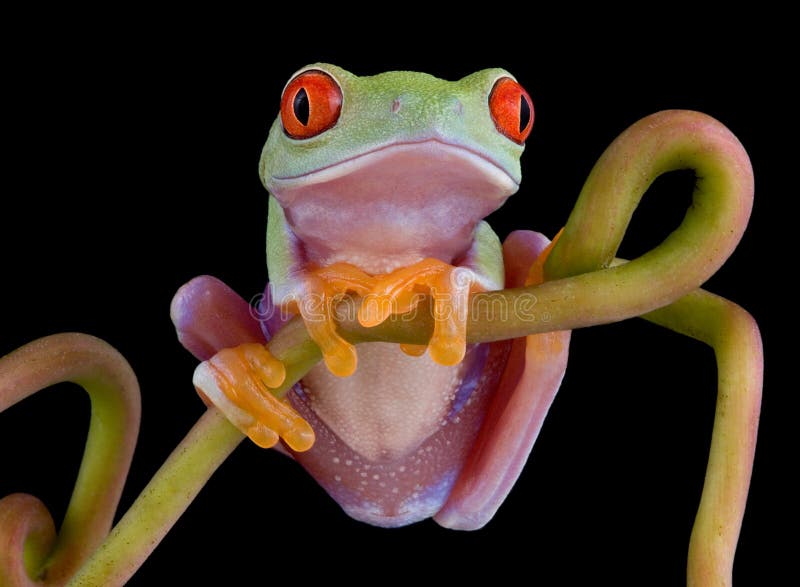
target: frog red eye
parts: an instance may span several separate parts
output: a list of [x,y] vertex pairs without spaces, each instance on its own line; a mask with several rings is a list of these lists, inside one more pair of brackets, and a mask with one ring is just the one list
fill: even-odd
[[341,112],[342,96],[342,90],[338,83],[328,74],[318,70],[308,70],[301,73],[291,80],[284,90],[281,102],[281,120],[285,133],[293,139],[307,139],[318,135],[335,125]]
[[509,77],[504,77],[497,80],[489,96],[489,109],[497,130],[518,144],[523,144],[529,135],[533,124],[534,112],[532,101],[529,95],[521,85]]

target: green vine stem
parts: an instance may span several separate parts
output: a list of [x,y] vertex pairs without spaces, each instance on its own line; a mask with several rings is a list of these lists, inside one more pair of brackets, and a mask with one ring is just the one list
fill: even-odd
[[[530,334],[609,323],[651,312],[648,318],[713,344],[719,361],[720,391],[707,479],[693,537],[689,577],[694,583],[712,575],[717,584],[730,584],[729,562],[732,558],[752,460],[752,441],[736,446],[730,432],[748,422],[745,433],[754,436],[760,389],[760,339],[733,304],[696,290],[727,259],[744,231],[752,204],[752,172],[746,153],[732,134],[713,118],[694,112],[670,111],[652,115],[633,125],[610,146],[593,169],[564,231],[545,268],[550,281],[541,285],[473,295],[467,337],[472,342],[514,338]],[[226,455],[239,443],[243,436],[212,410],[204,416],[163,466],[102,547],[91,557],[69,585],[119,585],[130,576],[157,544]],[[698,177],[693,203],[681,224],[661,245],[629,263],[611,266],[635,207],[651,182],[661,173],[678,168],[694,168]],[[346,298],[337,312],[340,330],[352,343],[372,340],[424,343],[432,333],[432,315],[419,311],[412,319],[396,319],[366,330],[355,320],[357,300]],[[274,394],[281,396],[320,359],[319,352],[297,318],[280,330],[270,343],[270,351],[287,365],[287,380]],[[730,499],[735,512],[719,530],[720,505]],[[753,359],[739,364],[729,355],[742,344]],[[713,530],[723,536],[710,547],[703,543]],[[499,305],[513,310],[504,314],[491,311]],[[178,485],[182,491],[180,498],[168,498]]]
[[207,410],[165,462],[125,515],[115,527],[107,540],[98,550],[90,560],[70,582],[69,586],[113,586],[122,585],[132,576],[188,507],[213,473],[239,444],[243,438],[240,432],[228,422],[218,410],[212,408]]
[[[735,135],[709,117],[694,112],[668,111],[645,118],[624,132],[605,152],[589,176],[560,240],[545,265],[548,278],[576,275],[612,264],[638,199],[617,197],[619,193],[642,194],[657,175],[674,169],[694,168],[697,178],[693,201],[681,226],[658,247],[631,262],[622,262],[604,271],[584,275],[588,280],[597,275],[609,277],[616,286],[598,290],[613,292],[614,300],[628,299],[644,286],[655,302],[678,287],[698,286],[717,270],[738,243],[752,209],[753,179],[750,161]],[[763,373],[763,351],[759,330],[753,318],[736,304],[699,289],[662,308],[644,315],[645,319],[704,342],[714,349],[718,368],[718,393],[712,440],[702,496],[690,540],[687,577],[688,586],[731,585],[734,557],[749,488],[760,410]],[[670,275],[666,267],[681,267]],[[622,232],[605,228],[622,226]],[[658,275],[672,278],[667,284]]]
[[687,575],[689,587],[723,586],[731,585],[734,556],[744,513],[752,470],[760,410],[763,372],[763,349],[758,327],[751,315],[737,305],[723,298],[699,289],[664,308],[645,315],[645,319],[706,343],[714,349],[718,368],[718,392],[712,438],[703,490],[690,541]]
[[114,349],[102,340],[84,334],[68,333],[46,337],[28,344],[0,359],[0,412],[41,389],[62,382],[75,382],[89,393],[92,408],[90,426],[83,458],[71,499],[58,537],[50,513],[39,500],[29,495],[13,494],[0,500],[0,584],[11,587],[42,585],[63,585],[108,535],[132,458],[140,421],[140,399],[138,383],[127,361]]

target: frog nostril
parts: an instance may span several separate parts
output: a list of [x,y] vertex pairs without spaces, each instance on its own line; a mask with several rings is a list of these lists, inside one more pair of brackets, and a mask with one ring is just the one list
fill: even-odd
[[398,97],[393,100],[391,107],[391,112],[396,114],[401,108],[401,99]]

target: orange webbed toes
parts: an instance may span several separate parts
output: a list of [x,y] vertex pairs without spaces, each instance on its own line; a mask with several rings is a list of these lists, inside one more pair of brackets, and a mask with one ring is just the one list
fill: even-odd
[[280,386],[286,377],[285,368],[281,362],[272,356],[264,345],[256,343],[247,343],[237,347],[224,349],[199,365],[195,372],[193,381],[199,393],[213,404],[238,428],[260,447],[267,448],[274,446],[281,437],[291,449],[298,451],[308,450],[314,443],[314,433],[311,427],[289,404],[278,399],[271,393],[270,388]]
[[432,360],[445,365],[455,365],[464,358],[466,347],[466,327],[470,292],[477,289],[475,272],[463,267],[455,267],[437,259],[427,258],[413,265],[401,268],[385,275],[371,276],[352,265],[345,263],[335,263],[326,267],[309,269],[304,275],[304,290],[302,299],[298,301],[298,307],[310,336],[320,348],[326,365],[334,375],[347,376],[353,373],[358,365],[355,347],[338,334],[333,314],[337,295],[356,293],[364,297],[357,318],[363,327],[377,326],[394,315],[404,314],[416,308],[425,293],[432,296],[435,321],[434,332],[428,345],[401,344],[402,351],[412,356],[420,356],[429,348]]
[[466,349],[466,325],[469,293],[474,287],[475,280],[473,271],[462,267],[455,267],[436,259],[429,258],[410,266],[399,269],[389,274],[376,278],[375,285],[361,306],[358,317],[360,323],[367,328],[378,325],[393,315],[406,313],[417,306],[423,292],[432,295],[435,323],[434,332],[428,345],[401,344],[402,351],[412,356],[420,356],[429,348],[431,358],[438,363],[446,365],[456,364],[462,360]]

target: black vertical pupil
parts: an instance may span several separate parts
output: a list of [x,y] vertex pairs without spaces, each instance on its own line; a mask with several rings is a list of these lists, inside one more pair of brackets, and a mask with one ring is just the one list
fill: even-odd
[[520,94],[520,111],[519,132],[523,132],[527,127],[530,121],[531,115],[531,110],[530,105],[527,99],[524,94]]
[[307,125],[310,117],[309,102],[308,96],[305,88],[301,88],[296,94],[293,101],[293,108],[295,115],[300,122],[305,126]]

